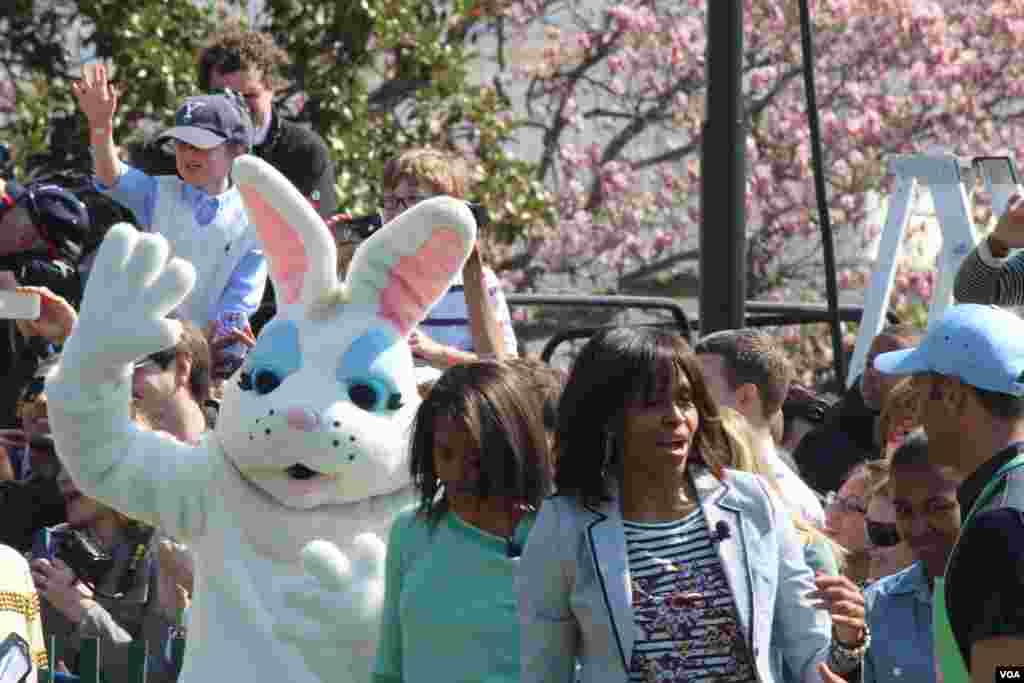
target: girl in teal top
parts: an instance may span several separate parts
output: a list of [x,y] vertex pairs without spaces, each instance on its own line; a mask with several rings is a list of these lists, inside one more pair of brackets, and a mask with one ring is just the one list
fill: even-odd
[[375,683],[519,681],[519,627],[515,581],[520,554],[540,500],[550,489],[547,442],[540,396],[532,391],[529,374],[499,363],[479,362],[449,368],[438,380],[419,409],[413,431],[410,468],[421,499],[418,506],[401,514],[394,522],[388,544],[384,606],[374,674]]

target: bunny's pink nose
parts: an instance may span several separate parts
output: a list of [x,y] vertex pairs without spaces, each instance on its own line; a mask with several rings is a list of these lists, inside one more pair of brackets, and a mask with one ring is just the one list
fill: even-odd
[[287,423],[290,429],[301,431],[313,431],[317,429],[320,423],[320,417],[317,412],[307,408],[293,407],[288,410],[286,414]]

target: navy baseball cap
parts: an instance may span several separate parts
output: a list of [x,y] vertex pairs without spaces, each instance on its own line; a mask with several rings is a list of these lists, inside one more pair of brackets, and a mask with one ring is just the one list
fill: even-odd
[[229,93],[188,97],[175,114],[175,125],[161,134],[160,139],[172,138],[202,149],[211,149],[227,142],[239,144],[248,149],[252,143],[252,124],[248,112],[242,108],[242,104]]
[[11,188],[10,199],[11,206],[21,207],[25,209],[42,237],[56,253],[61,258],[73,263],[81,256],[82,248],[91,228],[91,221],[87,207],[75,194],[56,184],[44,182],[36,182]]
[[1024,396],[1024,320],[1008,310],[981,304],[958,304],[948,308],[943,316],[931,326],[918,347],[880,354],[874,358],[874,365],[882,374],[909,375],[928,372],[957,377],[966,384],[982,389],[1018,397]]

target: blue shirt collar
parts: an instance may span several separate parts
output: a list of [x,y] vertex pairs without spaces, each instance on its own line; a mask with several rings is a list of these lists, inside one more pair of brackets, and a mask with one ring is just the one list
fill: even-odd
[[192,208],[195,219],[199,225],[206,226],[212,221],[221,207],[223,194],[218,196],[211,196],[203,190],[187,183],[182,183],[182,199]]
[[924,602],[931,603],[931,593],[924,570],[923,562],[917,561],[907,568],[887,578],[884,588],[880,586],[881,591],[888,594],[914,594]]
[[182,183],[182,198],[191,205],[195,206],[205,201],[211,201],[219,203],[219,197],[210,195],[202,189],[187,183]]

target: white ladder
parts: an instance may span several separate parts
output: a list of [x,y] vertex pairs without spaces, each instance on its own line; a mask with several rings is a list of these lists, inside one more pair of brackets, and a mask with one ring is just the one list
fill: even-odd
[[885,224],[881,234],[876,261],[864,302],[864,311],[846,380],[847,388],[862,373],[870,344],[883,327],[896,272],[900,245],[911,215],[918,186],[930,189],[942,237],[942,246],[938,258],[938,277],[929,308],[929,324],[940,318],[945,308],[952,302],[953,284],[960,263],[977,243],[977,231],[971,214],[970,203],[978,172],[982,175],[992,199],[993,210],[997,216],[1004,212],[1009,198],[1019,188],[1012,161],[1006,157],[978,157],[970,159],[949,155],[918,155],[899,155],[889,162],[889,172],[895,176],[896,187],[890,199]]

